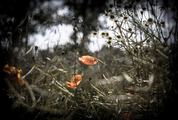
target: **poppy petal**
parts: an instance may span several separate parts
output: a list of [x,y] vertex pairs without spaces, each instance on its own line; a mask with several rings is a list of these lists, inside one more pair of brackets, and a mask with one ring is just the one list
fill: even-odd
[[25,82],[22,78],[22,70],[21,69],[17,69],[17,68],[13,66],[8,66],[10,65],[6,64],[3,69],[3,71],[10,75],[11,76],[15,76],[15,78],[14,78],[19,85],[21,86],[25,85]]
[[97,58],[87,55],[83,55],[85,56],[79,57],[79,61],[84,64],[87,65],[93,65],[97,64],[98,61]]
[[65,82],[67,83],[67,87],[74,89],[77,87],[77,84],[73,82]]
[[81,81],[82,79],[82,75],[78,74],[78,75],[73,76],[72,80],[75,82]]
[[79,85],[82,79],[82,75],[78,74],[76,75],[74,75],[71,80],[70,82],[66,82],[67,86],[68,87],[74,89]]

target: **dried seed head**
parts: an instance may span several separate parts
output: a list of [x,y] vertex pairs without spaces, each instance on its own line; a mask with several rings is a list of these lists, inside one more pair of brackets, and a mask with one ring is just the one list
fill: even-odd
[[117,38],[121,38],[121,36],[119,35],[117,35]]
[[150,24],[154,23],[153,22],[153,19],[152,18],[148,18],[147,22]]
[[93,35],[96,35],[98,33],[94,32],[93,31]]
[[100,34],[103,36],[106,34],[103,32]]
[[104,34],[107,36],[109,36],[109,33],[107,32]]
[[109,40],[106,42],[109,44],[111,44],[111,41]]
[[108,37],[108,40],[112,40],[112,37]]
[[109,8],[108,12],[112,12],[111,8],[110,10]]
[[147,27],[150,25],[146,24],[144,25]]
[[161,21],[160,24],[162,27],[165,27],[165,22],[163,21]]
[[143,15],[143,11],[140,11],[141,15]]
[[126,16],[124,16],[125,21],[127,19],[129,18]]
[[35,51],[39,50],[38,49],[38,46],[35,46]]
[[110,18],[113,19],[116,17],[114,15],[110,15]]

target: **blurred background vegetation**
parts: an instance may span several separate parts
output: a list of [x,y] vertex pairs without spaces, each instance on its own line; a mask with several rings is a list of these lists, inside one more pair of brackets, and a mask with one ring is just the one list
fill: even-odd
[[[177,10],[175,1],[160,1],[152,0],[148,1],[140,0],[128,0],[124,1],[118,0],[61,0],[57,1],[53,0],[8,0],[0,2],[0,38],[1,42],[0,49],[1,54],[0,65],[2,78],[1,82],[0,105],[0,109],[3,117],[7,118],[11,115],[19,119],[39,120],[78,119],[110,119],[133,120],[156,120],[167,116],[171,118],[175,117],[177,118],[175,109],[177,105],[177,67],[176,63],[177,57]],[[26,86],[20,86],[14,82],[12,78],[2,71],[6,64],[22,69],[23,73],[22,79],[27,81]],[[87,66],[80,63],[78,58],[84,55],[90,55],[95,57],[102,61],[92,66]],[[66,82],[70,80],[72,76],[77,74],[83,74],[83,79],[79,86],[75,89],[71,89],[66,86]],[[67,35],[72,31],[70,35]]]

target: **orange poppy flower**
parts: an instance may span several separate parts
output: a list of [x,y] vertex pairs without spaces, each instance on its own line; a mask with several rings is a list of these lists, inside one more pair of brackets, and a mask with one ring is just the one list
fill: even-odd
[[87,55],[83,55],[85,56],[79,57],[79,61],[84,64],[87,65],[93,65],[97,64],[98,61],[97,58]]
[[22,70],[21,69],[17,69],[17,68],[13,66],[8,66],[10,65],[6,64],[3,69],[3,71],[10,75],[11,76],[15,77],[14,78],[20,86],[22,86],[26,83],[25,82],[22,78]]
[[73,82],[66,82],[67,86],[68,87],[73,89],[77,88],[77,84]]
[[79,75],[74,75],[71,80],[70,82],[66,82],[67,86],[68,87],[73,89],[77,88],[77,87],[80,83],[82,79],[82,75],[78,74]]
[[12,66],[10,66],[7,64],[6,64],[3,69],[3,71],[9,74],[10,75],[11,74],[15,74],[16,72],[16,68]]
[[25,85],[25,80],[22,79],[22,70],[21,69],[17,69],[17,74],[16,72],[17,80],[18,84],[21,86]]

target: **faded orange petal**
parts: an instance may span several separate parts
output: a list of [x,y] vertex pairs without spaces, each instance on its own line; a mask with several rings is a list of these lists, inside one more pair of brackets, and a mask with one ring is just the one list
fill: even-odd
[[79,57],[79,61],[84,64],[87,65],[93,65],[97,64],[98,61],[97,58],[87,55],[83,55],[85,56]]
[[8,66],[10,65],[6,64],[3,69],[3,71],[9,74],[16,74],[17,73],[17,69],[13,66]]
[[81,81],[75,82],[77,85],[78,86],[79,85]]
[[77,87],[77,84],[73,82],[65,82],[67,83],[67,87],[74,89]]
[[11,74],[10,69],[8,64],[6,64],[3,69],[3,71],[9,74]]
[[17,73],[17,69],[13,66],[10,66],[10,70],[11,74],[16,74]]
[[70,82],[65,82],[67,83],[67,87],[74,89],[79,85],[82,79],[82,75],[78,74],[76,75],[74,75],[71,80]]
[[14,78],[19,85],[22,86],[25,84],[25,80],[22,79],[22,70],[21,69],[17,69],[17,68],[13,66],[8,66],[10,65],[6,64],[3,69],[3,71],[7,73],[11,76],[15,76],[15,78]]
[[21,71],[20,71],[18,72],[17,73],[17,81],[20,86],[26,85],[25,84],[25,82],[22,78]]
[[82,75],[78,74],[76,76],[75,74],[72,78],[72,81],[76,83],[82,80]]

